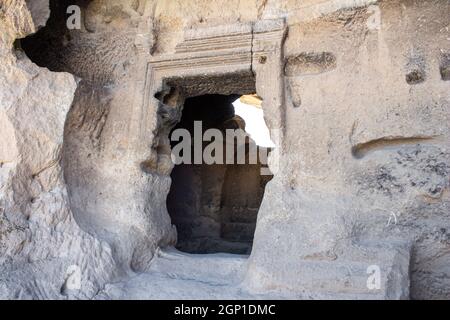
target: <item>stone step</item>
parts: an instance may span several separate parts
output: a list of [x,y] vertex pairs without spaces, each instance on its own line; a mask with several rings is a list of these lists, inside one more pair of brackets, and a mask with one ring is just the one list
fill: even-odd
[[163,274],[169,274],[171,278],[184,279],[198,279],[203,282],[207,282],[211,284],[218,285],[233,283],[238,283],[242,280],[245,269],[245,265],[247,261],[247,256],[243,255],[221,253],[209,254],[188,254],[172,248],[159,249],[153,261],[152,261],[149,272]]
[[252,245],[252,241],[244,242],[228,241],[224,239],[219,238],[207,237],[198,237],[189,239],[177,244],[176,248],[181,251],[189,253],[205,254],[222,253],[227,253],[241,255],[249,255],[251,251]]
[[[294,257],[286,261],[283,265],[284,270],[292,270],[290,280],[286,282],[286,274],[270,273],[271,277],[265,285],[259,276],[253,283],[258,285],[253,287],[254,292],[260,292],[261,288],[274,287],[278,286],[284,290],[309,294],[311,298],[318,299],[366,299],[407,299],[409,295],[409,274],[410,248],[409,243],[395,242],[385,244],[368,242],[361,242],[349,248],[340,256],[335,259],[324,259],[320,257],[298,258]],[[247,280],[252,278],[253,274],[249,272]]]

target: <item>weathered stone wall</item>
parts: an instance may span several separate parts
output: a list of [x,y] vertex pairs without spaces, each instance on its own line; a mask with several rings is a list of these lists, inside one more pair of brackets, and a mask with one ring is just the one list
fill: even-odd
[[[268,186],[258,222],[254,252],[251,258],[252,278],[260,272],[267,276],[267,287],[272,286],[273,274],[279,274],[281,285],[304,285],[291,282],[296,276],[296,261],[331,261],[350,265],[362,262],[381,266],[392,245],[402,242],[411,247],[411,298],[448,298],[448,256],[449,198],[449,84],[441,76],[442,58],[449,50],[448,18],[450,11],[449,2],[419,2],[385,1],[367,8],[339,11],[317,19],[291,24],[285,45],[286,69],[286,133],[281,158],[281,169]],[[414,69],[424,74],[424,81],[417,84],[408,83],[408,76]],[[345,281],[329,289],[345,291]],[[264,254],[269,249],[273,255]],[[368,254],[371,250],[380,252]]]
[[[90,299],[103,284],[125,270],[146,271],[156,249],[175,244],[176,235],[166,209],[172,166],[167,150],[170,125],[165,118],[165,106],[153,98],[152,78],[157,72],[148,64],[183,50],[183,41],[195,45],[195,36],[207,36],[209,30],[251,30],[250,45],[242,52],[250,56],[246,73],[241,77],[214,74],[214,70],[182,84],[194,93],[231,93],[247,85],[250,73],[257,77],[256,91],[264,100],[263,106],[268,126],[282,133],[276,149],[280,160],[273,180],[267,186],[257,223],[254,244],[247,268],[245,288],[255,292],[284,292],[292,296],[302,293],[314,297],[450,298],[449,211],[450,158],[449,29],[450,4],[447,0],[411,1],[342,0],[154,1],[75,1],[83,9],[83,30],[68,31],[65,27],[65,7],[69,2],[51,1],[52,14],[46,28],[21,43],[29,58],[42,68],[30,62],[14,41],[36,31],[36,26],[43,26],[48,15],[44,1],[2,0],[0,4],[0,99],[1,103],[0,182],[0,297],[64,297],[67,267],[75,263],[87,274],[78,295]],[[287,35],[280,50],[271,47],[273,55],[255,58],[257,49],[254,37],[263,29],[261,20],[285,19]],[[367,266],[381,267],[382,289],[374,293],[366,290]],[[183,74],[191,72],[188,65]]]
[[[170,179],[167,175],[145,174],[141,166],[156,139],[150,127],[157,124],[157,117],[142,120],[140,113],[131,107],[143,100],[144,84],[143,65],[141,51],[145,51],[147,58],[153,37],[149,26],[140,39],[137,32],[151,22],[143,2],[136,6],[134,1],[80,1],[51,1],[52,15],[46,27],[34,36],[23,41],[23,46],[33,61],[54,71],[67,71],[81,78],[65,126],[62,162],[74,218],[83,229],[100,239],[107,241],[112,247],[116,261],[120,264],[121,269],[143,270],[147,267],[157,246],[174,244],[175,235],[165,208],[165,198],[170,186]],[[75,4],[82,8],[82,30],[67,30],[66,25],[66,9],[69,4]],[[149,134],[137,134],[144,131]]]
[[[53,73],[32,63],[20,50],[13,49],[14,41],[36,31],[36,27],[46,22],[39,18],[46,7],[44,1],[40,12],[29,11],[25,1],[0,1],[0,129],[1,133],[0,162],[0,298],[36,299],[77,297],[92,298],[100,287],[118,274],[109,245],[87,234],[78,227],[69,209],[67,190],[63,177],[60,163],[65,120],[72,101],[76,85],[74,77],[66,73]],[[75,271],[84,274],[79,290],[72,292],[67,285]]]

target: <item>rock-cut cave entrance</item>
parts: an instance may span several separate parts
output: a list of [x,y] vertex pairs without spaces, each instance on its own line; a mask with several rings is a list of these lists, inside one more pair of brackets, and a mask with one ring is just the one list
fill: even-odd
[[[250,254],[252,246],[258,211],[262,201],[266,184],[273,177],[263,173],[267,154],[271,146],[267,142],[268,130],[264,122],[261,107],[256,96],[206,94],[185,99],[181,119],[172,131],[170,137],[178,129],[186,129],[194,141],[194,124],[201,122],[202,134],[209,129],[218,129],[224,136],[223,148],[224,152],[223,163],[206,164],[202,157],[201,163],[194,162],[194,143],[191,144],[191,163],[182,163],[175,166],[171,174],[172,182],[167,199],[167,206],[172,222],[177,228],[178,238],[176,248],[181,251],[191,253],[219,253]],[[230,140],[225,138],[227,129],[238,130],[242,133],[246,132],[247,136],[244,140],[238,138]],[[232,162],[226,160],[226,145],[231,143],[235,153]],[[237,162],[238,148],[244,148],[244,161]],[[255,147],[257,151],[256,161],[250,154],[251,147]],[[210,142],[201,142],[202,153]],[[172,140],[170,145],[173,149],[178,142]]]

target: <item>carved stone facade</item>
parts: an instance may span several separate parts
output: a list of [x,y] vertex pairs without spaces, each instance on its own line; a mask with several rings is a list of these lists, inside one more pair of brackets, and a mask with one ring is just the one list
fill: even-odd
[[[450,49],[448,23],[450,8],[448,1],[315,1],[214,0],[209,2],[186,1],[78,0],[50,1],[0,0],[0,131],[5,138],[0,142],[0,298],[256,298],[312,298],[441,299],[450,297],[450,191],[450,104],[449,87]],[[239,96],[256,93],[262,100],[263,115],[276,146],[269,156],[269,168],[274,177],[261,190],[250,234],[254,232],[251,255],[184,253],[174,250],[181,237],[167,208],[173,166],[169,136],[173,128],[180,122],[187,99],[209,95]],[[210,176],[224,171],[221,183],[228,192],[221,195],[221,209],[248,201],[239,176],[256,192],[253,169],[233,168],[206,174],[202,184],[208,185]],[[82,30],[70,30],[66,28],[67,6],[74,3],[82,8]],[[80,284],[76,289],[69,285],[79,270]],[[242,210],[255,209],[253,203]]]

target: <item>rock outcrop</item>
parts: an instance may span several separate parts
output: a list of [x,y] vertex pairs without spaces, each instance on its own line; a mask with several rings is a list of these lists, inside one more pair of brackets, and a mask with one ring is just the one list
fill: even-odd
[[[450,61],[449,1],[363,0],[230,0],[195,1],[131,0],[0,0],[0,298],[63,299],[169,297],[172,285],[182,288],[181,298],[203,296],[194,290],[206,290],[217,297],[360,298],[395,299],[450,299]],[[173,253],[178,236],[166,204],[171,185],[172,164],[169,135],[180,119],[185,99],[208,94],[258,95],[275,147],[268,158],[273,179],[267,183],[257,217],[251,256],[201,256]],[[68,5],[76,5],[81,10],[80,29],[67,29]],[[228,288],[223,295],[213,288],[220,283]],[[185,278],[193,279],[192,291]],[[229,279],[217,276],[222,271]]]
[[[48,4],[40,0],[41,6],[30,12],[25,1],[2,1],[0,11],[1,36],[0,55],[1,146],[0,151],[1,172],[0,213],[0,298],[5,299],[19,298],[24,299],[67,298],[92,298],[103,285],[119,274],[109,246],[81,230],[75,222],[69,207],[69,200],[60,162],[62,154],[64,124],[74,96],[76,81],[72,75],[65,73],[54,73],[45,68],[40,68],[30,61],[23,51],[13,48],[14,41],[36,31],[37,27],[43,23],[41,12]],[[72,290],[62,290],[73,271],[84,275]]]

